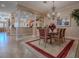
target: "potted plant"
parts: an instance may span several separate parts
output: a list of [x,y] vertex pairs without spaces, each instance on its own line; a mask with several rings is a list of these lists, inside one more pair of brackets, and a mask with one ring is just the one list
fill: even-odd
[[74,9],[71,14],[71,17],[74,18],[74,19],[79,27],[79,9]]

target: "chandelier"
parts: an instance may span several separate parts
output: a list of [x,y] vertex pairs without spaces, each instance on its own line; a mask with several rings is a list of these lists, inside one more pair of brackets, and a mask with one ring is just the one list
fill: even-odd
[[[52,4],[53,2],[52,11],[52,12],[47,14],[47,17],[53,20],[55,20],[55,19],[60,17],[60,13],[58,13],[56,12],[56,8],[54,4],[55,2],[53,0]],[[44,3],[47,3],[45,0]]]

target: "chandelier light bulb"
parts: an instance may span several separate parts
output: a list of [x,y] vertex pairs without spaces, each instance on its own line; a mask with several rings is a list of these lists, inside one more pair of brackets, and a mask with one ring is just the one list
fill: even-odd
[[60,17],[60,13],[57,13],[57,17]]
[[50,18],[51,17],[50,14],[46,14],[48,15],[46,16]]
[[[56,8],[54,2],[55,4],[55,1],[51,2],[53,3],[52,10],[52,12],[48,14],[47,15],[48,18],[55,20],[57,16],[58,19],[60,17],[60,13],[56,12]],[[48,3],[46,1],[43,3]]]
[[55,12],[52,12],[52,15],[55,15]]

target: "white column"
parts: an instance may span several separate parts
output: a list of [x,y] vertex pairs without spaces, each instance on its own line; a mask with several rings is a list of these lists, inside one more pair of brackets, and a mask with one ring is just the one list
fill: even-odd
[[36,30],[36,18],[35,16],[35,21],[33,23],[33,37],[36,37],[36,32],[35,34]]
[[16,30],[16,40],[20,40],[19,37],[19,31],[18,31],[20,26],[20,22],[21,14],[20,10],[17,10],[16,13],[17,16],[15,22],[16,20],[17,25]]

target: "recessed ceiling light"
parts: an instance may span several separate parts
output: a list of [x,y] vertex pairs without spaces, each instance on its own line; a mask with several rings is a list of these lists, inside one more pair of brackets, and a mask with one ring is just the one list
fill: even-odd
[[1,7],[5,7],[5,4],[1,4]]

